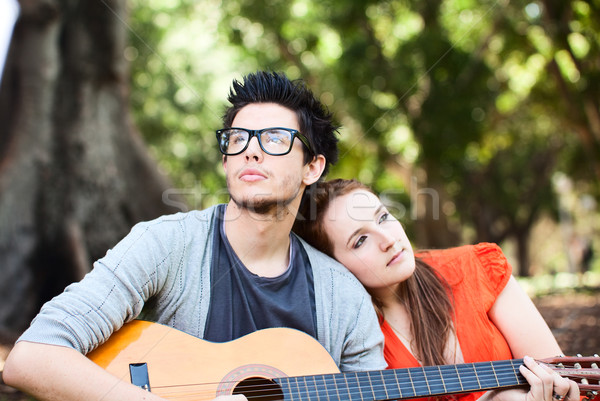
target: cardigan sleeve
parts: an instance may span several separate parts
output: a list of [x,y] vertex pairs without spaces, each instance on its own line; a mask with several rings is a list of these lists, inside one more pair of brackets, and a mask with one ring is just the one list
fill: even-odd
[[150,222],[137,223],[128,235],[107,252],[105,256],[94,263],[94,267],[82,280],[67,287],[64,292],[45,303],[29,327],[18,340],[58,345],[73,348],[84,354],[89,352],[103,342],[126,322],[134,319],[139,315],[147,300],[162,289],[168,276],[168,266],[177,265],[178,254],[175,250],[181,247],[181,235],[169,235],[176,231],[181,231],[180,216],[172,217],[165,216]]

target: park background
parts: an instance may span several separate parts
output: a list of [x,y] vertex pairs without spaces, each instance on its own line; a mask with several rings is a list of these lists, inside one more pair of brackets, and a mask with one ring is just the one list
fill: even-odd
[[227,192],[215,137],[232,80],[259,69],[279,71],[305,80],[340,123],[340,160],[327,177],[356,178],[374,187],[404,224],[415,248],[438,248],[485,241],[500,244],[521,283],[539,306],[566,352],[598,353],[600,320],[600,179],[600,0],[197,0],[20,0],[20,14],[7,55],[0,91],[0,341],[6,350],[44,302],[82,275],[138,221],[227,201]]

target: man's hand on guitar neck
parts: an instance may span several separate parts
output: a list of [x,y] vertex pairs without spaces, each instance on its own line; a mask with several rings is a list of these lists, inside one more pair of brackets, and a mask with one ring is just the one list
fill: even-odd
[[562,377],[551,369],[536,362],[530,357],[526,356],[524,359],[525,366],[520,366],[520,371],[530,385],[530,389],[524,389],[520,388],[514,389],[488,391],[485,395],[481,397],[478,401],[580,401],[580,392],[577,383],[571,380]]

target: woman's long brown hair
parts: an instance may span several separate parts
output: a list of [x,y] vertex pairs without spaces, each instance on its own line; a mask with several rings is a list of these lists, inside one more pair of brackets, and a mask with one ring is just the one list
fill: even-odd
[[[447,342],[454,326],[452,322],[453,306],[450,287],[444,279],[436,274],[432,267],[417,257],[415,270],[412,276],[399,285],[397,293],[398,301],[404,305],[409,313],[413,340],[411,346],[416,358],[425,366],[445,364],[444,356]],[[304,198],[294,225],[293,231],[314,247],[333,258],[333,245],[324,228],[324,217],[331,202],[337,197],[345,195],[359,189],[374,193],[370,188],[355,180],[347,180],[338,179],[314,184]],[[382,306],[379,300],[373,297],[373,302],[379,315],[383,316]]]

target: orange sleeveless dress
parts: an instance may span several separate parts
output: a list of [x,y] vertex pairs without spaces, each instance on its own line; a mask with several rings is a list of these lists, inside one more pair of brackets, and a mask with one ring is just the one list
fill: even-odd
[[[511,359],[513,358],[509,347],[502,334],[488,317],[488,312],[507,283],[513,270],[497,244],[482,243],[475,245],[463,246],[449,249],[418,252],[417,255],[434,268],[437,273],[448,281],[453,293],[456,320],[455,329],[465,362],[474,362]],[[419,363],[399,339],[386,321],[381,320],[381,326],[385,339],[384,355],[390,369],[399,368],[420,367]],[[483,392],[444,396],[444,400],[474,401],[481,396]]]

